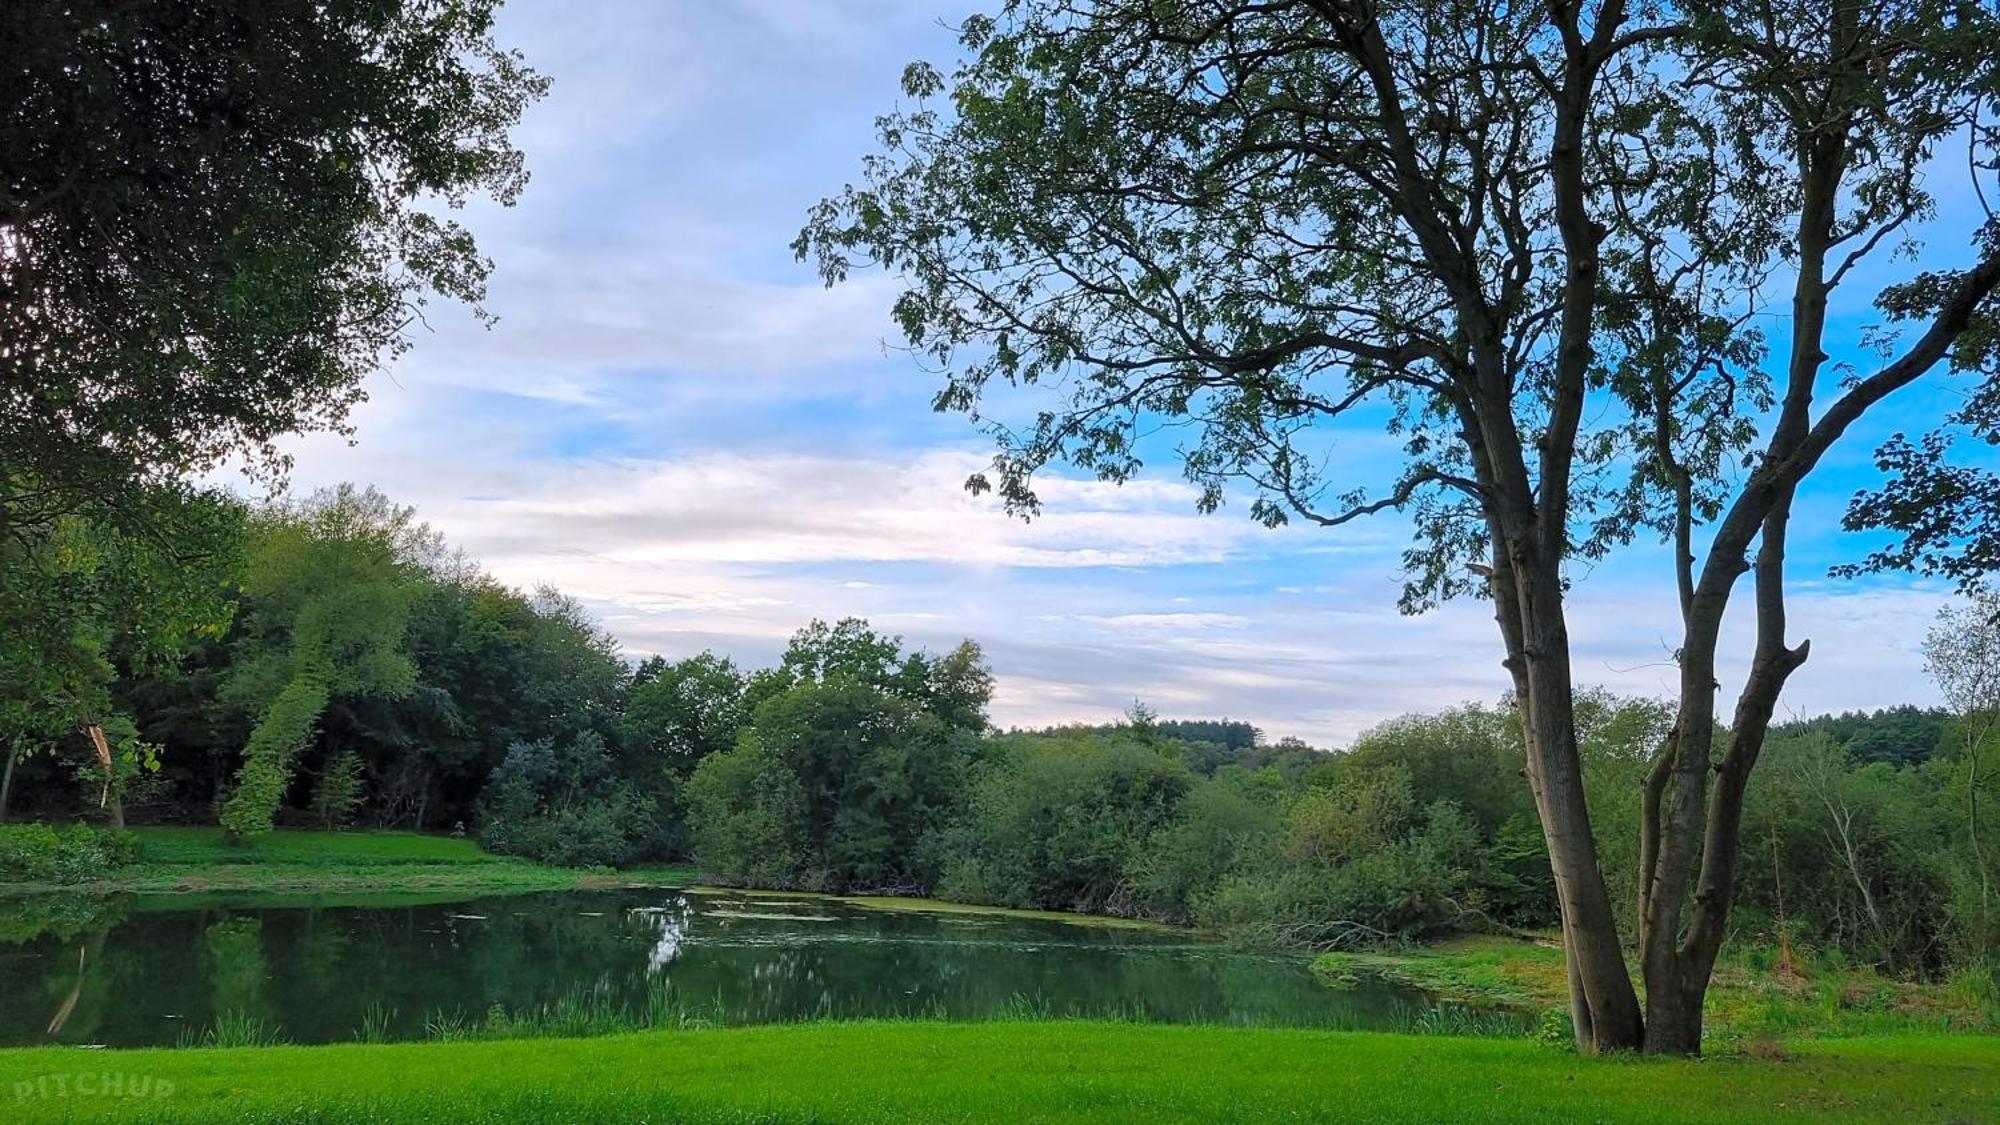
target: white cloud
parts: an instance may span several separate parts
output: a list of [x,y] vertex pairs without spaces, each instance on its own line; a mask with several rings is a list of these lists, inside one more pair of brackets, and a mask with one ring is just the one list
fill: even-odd
[[1049,514],[1032,522],[1005,518],[991,499],[970,496],[959,486],[983,461],[971,454],[932,450],[902,462],[803,455],[756,456],[711,452],[674,460],[559,463],[540,466],[538,482],[495,499],[468,500],[446,495],[427,496],[420,509],[478,555],[499,566],[557,558],[564,567],[597,565],[629,569],[688,564],[784,564],[842,562],[924,562],[983,567],[1073,567],[1146,566],[1219,561],[1245,551],[1262,536],[1246,523],[1202,518],[1194,512],[1191,488],[1158,482],[1129,488],[1053,477],[1043,491],[1051,498]]
[[[1402,524],[1386,520],[1333,533],[1259,529],[1238,510],[1201,518],[1188,485],[1154,476],[1123,488],[1058,475],[1041,483],[1046,516],[1024,524],[960,487],[983,462],[962,422],[945,436],[926,408],[933,383],[904,357],[879,358],[894,282],[873,274],[827,291],[784,249],[810,203],[852,177],[907,58],[950,55],[938,18],[963,13],[914,0],[757,0],[678,5],[625,0],[582,16],[560,5],[512,5],[501,32],[556,82],[520,136],[536,177],[517,209],[473,208],[466,218],[497,265],[490,306],[502,319],[490,332],[445,309],[357,415],[359,445],[323,436],[293,442],[301,487],[350,479],[382,485],[510,584],[552,583],[582,598],[633,654],[719,649],[753,665],[774,658],[788,634],[809,619],[861,615],[930,647],[980,639],[998,675],[994,715],[1002,725],[1111,720],[1140,698],[1174,716],[1231,716],[1327,745],[1400,713],[1498,697],[1507,683],[1487,606],[1464,602],[1415,620],[1394,613]],[[1931,588],[1805,584],[1793,599],[1793,635],[1816,642],[1784,705],[1805,713],[1930,699],[1914,647],[1943,593]],[[1580,583],[1571,620],[1579,679],[1648,694],[1673,689],[1674,597],[1638,560]],[[1388,434],[1345,435],[1325,452],[1344,474],[1366,480],[1398,455]],[[1738,681],[1749,637],[1741,603],[1726,636],[1725,689]]]

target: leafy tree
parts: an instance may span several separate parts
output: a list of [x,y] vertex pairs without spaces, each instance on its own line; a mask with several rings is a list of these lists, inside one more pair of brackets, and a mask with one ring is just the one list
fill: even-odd
[[[94,726],[107,734],[114,762],[102,790],[116,821],[123,787],[153,758],[112,695],[119,670],[166,671],[190,638],[221,635],[233,609],[222,594],[233,564],[231,546],[241,514],[236,504],[213,493],[160,487],[131,502],[149,514],[143,531],[96,510],[64,516],[42,527],[16,526],[0,537],[0,642],[0,740],[6,743],[6,763],[0,775],[0,821],[5,819],[16,768],[23,757],[70,742],[87,741],[86,730]],[[99,767],[93,750],[86,752],[92,766]]]
[[[927,890],[936,880],[924,843],[955,815],[965,773],[981,751],[976,739],[993,682],[976,646],[967,641],[941,657],[902,651],[900,640],[875,633],[864,620],[846,619],[831,626],[815,621],[795,635],[779,667],[750,677],[745,699],[755,702],[751,722],[735,749],[702,757],[687,784],[687,816],[698,860],[717,877],[823,890],[870,889]],[[708,663],[700,669],[712,678],[718,670]]]
[[1336,771],[1394,766],[1407,774],[1412,792],[1428,798],[1452,801],[1468,812],[1484,833],[1492,834],[1509,818],[1519,814],[1533,815],[1533,798],[1522,776],[1521,740],[1514,717],[1502,711],[1474,705],[1428,715],[1413,715],[1389,721],[1364,732],[1349,751],[1323,767]]
[[659,809],[652,850],[672,856],[687,852],[685,790],[690,776],[702,759],[731,749],[749,720],[746,678],[729,659],[706,652],[670,664],[657,656],[641,665],[624,697],[619,720],[620,739],[628,762],[627,772],[655,791]]
[[1152,833],[1136,858],[1129,879],[1151,913],[1178,921],[1191,921],[1207,911],[1214,892],[1229,875],[1268,864],[1281,824],[1281,783],[1274,773],[1226,768],[1192,783],[1173,820]]
[[950,726],[976,731],[985,728],[985,708],[991,696],[992,679],[978,645],[968,640],[939,657],[920,651],[903,654],[901,638],[876,633],[864,619],[846,618],[831,625],[816,619],[792,637],[778,667],[752,677],[747,696],[752,707],[794,684],[844,679],[896,695],[929,711]]
[[1189,742],[1206,742],[1218,745],[1232,752],[1241,752],[1254,748],[1261,741],[1261,732],[1250,723],[1224,719],[1220,720],[1165,720],[1157,723],[1158,730],[1164,737]]
[[637,755],[648,767],[658,765],[683,777],[704,757],[731,748],[747,718],[746,679],[728,658],[705,652],[671,664],[656,657],[641,666],[624,698],[620,722],[621,737],[629,753]]
[[402,695],[414,685],[414,669],[402,643],[406,620],[418,589],[417,559],[437,546],[435,538],[407,508],[396,507],[378,493],[344,487],[301,504],[276,507],[262,516],[246,577],[247,627],[227,690],[231,699],[258,713],[233,790],[222,811],[222,823],[233,837],[248,837],[268,831],[288,789],[298,754],[308,745],[330,698],[340,695]]
[[799,827],[805,821],[805,793],[799,777],[779,756],[765,751],[756,738],[746,738],[738,749],[704,758],[692,773],[686,793],[686,809],[695,857],[705,871],[754,886],[789,887],[805,882],[806,857]]
[[480,837],[482,844],[496,852],[528,856],[542,862],[573,866],[618,865],[635,857],[635,842],[643,839],[654,812],[653,804],[617,773],[614,759],[603,737],[592,731],[585,731],[562,743],[545,740],[514,744],[494,775],[484,807]]
[[1772,767],[1753,807],[1759,834],[1781,848],[1792,923],[1808,936],[1820,936],[1854,956],[1898,973],[1934,969],[1949,907],[1947,823],[1934,814],[1940,793],[1922,771],[1883,762],[1856,764],[1824,731],[1813,731],[1772,742]]
[[1445,800],[1419,808],[1406,769],[1392,764],[1360,767],[1326,775],[1290,801],[1279,831],[1273,863],[1234,872],[1220,883],[1201,920],[1252,943],[1327,948],[1409,939],[1445,931],[1464,923],[1470,913],[1463,901],[1471,869],[1481,860],[1476,828],[1462,810]]
[[[831,626],[818,620],[797,632],[778,667],[750,677],[743,699],[755,709],[736,750],[702,756],[686,788],[686,808],[697,860],[720,878],[816,889],[893,889],[924,892],[937,879],[923,844],[953,818],[966,771],[981,752],[974,736],[984,730],[993,677],[970,640],[941,657],[902,651],[902,640],[875,634],[865,621],[847,619]],[[727,687],[715,663],[701,663],[691,670],[716,687]]]
[[1824,730],[1852,758],[1862,761],[1888,761],[1899,764],[1920,764],[1936,754],[1946,736],[1951,714],[1943,709],[1905,704],[1870,712],[1856,711],[1814,717],[1772,726],[1772,737]]
[[507,588],[467,566],[431,567],[410,614],[405,643],[416,670],[414,689],[404,695],[352,694],[330,701],[321,741],[329,752],[348,747],[360,754],[371,780],[376,816],[384,822],[424,826],[474,819],[474,805],[513,742],[566,741],[586,731],[609,737],[627,672],[614,642],[574,602],[546,589],[531,596]]
[[1966,935],[1975,949],[1983,951],[2000,944],[2000,920],[1995,917],[1994,887],[1996,868],[1988,839],[1990,810],[1981,806],[1984,797],[1989,805],[2000,796],[2000,749],[1994,745],[2000,738],[2000,594],[1985,590],[1964,606],[1942,609],[1923,646],[1928,669],[1955,714],[1957,739],[1952,747],[1953,788],[1961,799],[1972,884],[1978,889]]
[[[1015,0],[962,26],[967,60],[949,76],[919,64],[904,74],[913,109],[885,116],[864,184],[816,207],[795,246],[832,283],[873,262],[908,281],[894,312],[912,348],[946,374],[935,405],[978,415],[992,386],[1036,407],[1029,425],[993,421],[995,465],[967,482],[1018,512],[1036,511],[1035,472],[1063,461],[1115,482],[1176,455],[1210,510],[1247,491],[1253,518],[1334,527],[1394,508],[1413,520],[1405,609],[1463,593],[1491,597],[1522,720],[1526,770],[1557,880],[1576,1035],[1584,1049],[1699,1050],[1703,996],[1728,923],[1747,783],[1784,683],[1808,655],[1786,635],[1784,564],[1796,491],[1860,417],[1936,368],[1989,375],[1995,366],[2000,224],[1934,229],[1945,245],[1972,249],[1966,268],[1898,272],[1885,259],[1937,215],[1930,193],[1945,145],[1967,144],[1973,173],[1999,159],[1991,100],[2000,15],[1944,0],[1508,5],[1472,0],[1238,2]],[[1665,539],[1682,616],[1677,716],[1639,791],[1638,934],[1642,1013],[1590,827],[1566,619],[1571,562],[1597,560],[1642,534]],[[1717,670],[1724,616],[1745,573],[1754,587],[1751,670],[1718,745]],[[1339,429],[1384,426],[1402,445],[1393,472],[1327,476]],[[1836,291],[1868,282],[1885,327],[1850,336],[1828,310]],[[1762,300],[1771,287],[1787,291],[1791,315],[1768,338]],[[2000,417],[1991,381],[1973,395],[1975,417]]]
[[1150,836],[1172,823],[1193,781],[1183,764],[1129,734],[1098,735],[1079,731],[1015,739],[982,770],[971,791],[963,821],[936,846],[942,862],[941,888],[946,897],[1011,906],[1091,912],[1131,913],[1139,906],[1129,886]]
[[170,4],[20,0],[0,9],[0,103],[9,107],[0,135],[0,362],[0,529],[44,524],[87,503],[122,510],[142,482],[170,482],[239,455],[273,472],[285,464],[273,440],[292,431],[341,426],[367,372],[404,345],[426,293],[477,303],[490,268],[465,229],[446,214],[477,193],[511,203],[527,178],[507,133],[546,84],[489,35],[497,0],[199,0]]
[[329,757],[315,782],[310,805],[314,817],[325,830],[346,826],[364,798],[360,757],[351,751],[342,751]]
[[[909,701],[847,678],[801,684],[760,704],[743,749],[708,758],[695,768],[697,780],[690,814],[696,824],[741,821],[775,833],[764,844],[794,860],[783,884],[819,890],[875,889],[924,890],[933,882],[917,863],[920,841],[947,821],[971,752],[967,737]],[[741,875],[719,865],[733,850],[712,829],[696,829],[702,861],[724,875]],[[721,761],[735,755],[748,759],[748,764]]]

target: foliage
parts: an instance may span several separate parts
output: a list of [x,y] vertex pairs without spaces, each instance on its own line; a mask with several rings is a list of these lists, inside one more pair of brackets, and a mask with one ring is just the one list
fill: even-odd
[[282,802],[296,757],[312,736],[314,725],[329,696],[324,674],[309,667],[297,672],[269,704],[251,734],[231,797],[221,812],[221,824],[236,838],[252,838],[272,829],[272,816]]
[[[232,570],[241,510],[233,501],[214,493],[162,486],[129,498],[127,514],[141,512],[136,527],[101,508],[72,513],[44,525],[0,529],[0,650],[0,745],[4,745],[10,774],[24,759],[68,749],[92,780],[91,790],[115,797],[156,761],[112,694],[119,669],[168,669],[189,640],[221,635],[234,609],[223,595]],[[94,724],[105,730],[115,758],[110,790],[85,731]],[[11,792],[0,789],[0,819],[4,819]]]
[[750,885],[782,888],[804,880],[805,860],[798,841],[797,826],[804,821],[804,796],[797,778],[755,741],[748,741],[738,750],[705,758],[692,775],[687,792],[687,806],[695,856],[704,869]]
[[615,772],[613,760],[602,737],[587,730],[560,745],[547,740],[514,744],[493,777],[482,815],[481,842],[493,852],[526,856],[541,862],[565,866],[620,865],[634,858],[635,842],[643,838],[654,811],[652,803]]
[[813,890],[926,890],[937,878],[924,842],[953,816],[966,771],[977,755],[991,678],[976,647],[968,642],[941,656],[901,652],[900,642],[851,619],[830,627],[818,621],[796,634],[779,668],[752,679],[750,695],[758,700],[750,727],[737,748],[703,758],[688,783],[688,814],[700,863],[721,878]]
[[57,827],[38,824],[0,826],[0,882],[60,884],[82,883],[106,878],[135,859],[137,849],[131,836],[123,831],[95,829],[81,823]]
[[629,752],[682,777],[707,756],[731,748],[748,718],[745,678],[729,659],[705,652],[671,664],[656,657],[640,665],[624,698],[619,733]]
[[1410,800],[1405,779],[1393,772],[1363,784],[1313,790],[1295,803],[1287,820],[1281,854],[1288,862],[1265,873],[1235,876],[1220,886],[1204,919],[1252,942],[1323,949],[1413,939],[1468,925],[1459,901],[1478,843],[1469,820],[1453,805],[1440,801],[1419,812]]
[[1153,832],[1129,868],[1131,887],[1149,913],[1174,921],[1193,921],[1199,916],[1216,919],[1210,898],[1229,875],[1267,862],[1283,825],[1279,797],[1282,784],[1273,772],[1250,772],[1236,767],[1192,782],[1172,821]]
[[610,736],[628,673],[614,643],[575,603],[550,589],[528,594],[509,589],[456,560],[427,568],[409,618],[404,644],[415,667],[415,686],[405,695],[346,695],[332,699],[322,722],[322,753],[350,750],[362,759],[370,787],[370,820],[419,828],[476,822],[476,802],[513,742],[570,739],[587,730]]
[[1193,780],[1184,766],[1126,732],[1115,736],[1078,732],[1017,740],[982,769],[971,791],[964,820],[934,848],[943,857],[939,891],[947,897],[1017,907],[1131,914],[1140,907],[1127,880],[1151,834],[1172,822]]
[[397,507],[373,490],[359,491],[345,486],[296,505],[266,511],[258,529],[245,591],[249,604],[239,650],[225,694],[240,706],[261,711],[223,817],[225,827],[245,838],[268,830],[292,780],[293,769],[329,699],[337,694],[402,696],[413,688],[415,671],[402,643],[410,608],[418,593],[418,569],[426,554],[436,551],[436,539],[410,509]]
[[2000,882],[2000,863],[1990,842],[1993,806],[2000,801],[2000,748],[1993,745],[2000,740],[2000,592],[1981,590],[1965,606],[1944,608],[1924,644],[1927,667],[1954,713],[1953,737],[1941,741],[1945,759],[1936,765],[1947,776],[1942,786],[1961,814],[1956,853],[1964,858],[1949,874],[1958,887],[1953,934],[1964,954],[1976,960],[2000,961],[2000,903],[1995,900],[1995,884]]
[[656,656],[640,665],[624,695],[619,720],[619,735],[628,762],[627,771],[657,786],[660,805],[656,831],[646,850],[659,855],[685,855],[692,847],[685,831],[687,785],[696,767],[709,756],[731,749],[750,719],[747,678],[728,659],[705,652],[671,664]]
[[311,810],[324,829],[340,828],[349,821],[364,798],[360,759],[351,751],[340,751],[328,759],[315,783],[311,800]]
[[1852,757],[1863,761],[1886,760],[1903,765],[1918,765],[1935,755],[1946,736],[1951,717],[1946,710],[1905,704],[1874,712],[1852,711],[1773,725],[1772,736],[1792,736],[1821,730]]
[[[0,130],[0,166],[10,170],[0,200],[0,425],[0,527],[44,524],[89,502],[118,506],[135,487],[199,474],[235,454],[275,472],[286,462],[273,443],[285,433],[342,425],[366,373],[403,346],[427,293],[476,304],[490,269],[466,230],[446,213],[480,194],[511,204],[527,177],[507,134],[546,83],[490,38],[495,0],[376,3],[224,0],[177,6],[26,0],[0,10],[0,42],[11,62],[0,82],[0,101],[11,108]],[[23,472],[39,485],[15,491]]]

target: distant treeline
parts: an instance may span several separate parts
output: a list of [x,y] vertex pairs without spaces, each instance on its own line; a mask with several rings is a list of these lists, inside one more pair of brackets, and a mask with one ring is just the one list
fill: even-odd
[[[515,591],[448,550],[438,536],[374,492],[340,490],[300,503],[237,512],[232,550],[217,553],[232,612],[170,660],[126,660],[113,633],[102,634],[106,694],[93,717],[115,750],[110,779],[72,711],[52,707],[41,730],[16,723],[10,799],[17,815],[98,815],[225,824],[247,836],[275,823],[465,831],[495,850],[571,865],[691,860],[714,880],[777,888],[908,893],[1014,906],[1113,913],[1203,924],[1252,944],[1326,947],[1554,923],[1554,895],[1511,706],[1469,706],[1385,722],[1335,754],[1292,740],[1269,742],[1248,722],[1164,720],[1138,705],[1121,724],[994,732],[986,718],[993,677],[973,641],[941,653],[914,651],[856,619],[806,625],[773,667],[746,670],[711,652],[631,666],[576,602],[553,590]],[[1775,729],[1749,803],[1738,936],[1830,951],[1919,974],[1995,952],[1962,768],[1972,728],[1943,711],[1901,707],[1800,721]],[[1631,902],[1640,834],[1628,811],[1672,719],[1661,703],[1594,693],[1580,699],[1586,777],[1613,892]]]

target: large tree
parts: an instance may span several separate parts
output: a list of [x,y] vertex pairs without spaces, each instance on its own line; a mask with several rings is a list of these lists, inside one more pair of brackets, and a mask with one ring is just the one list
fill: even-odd
[[233,788],[221,812],[221,823],[234,839],[268,833],[288,789],[300,754],[310,744],[329,701],[340,696],[402,696],[413,689],[417,675],[404,643],[410,609],[420,593],[425,565],[440,556],[440,540],[407,509],[394,505],[378,492],[343,486],[300,503],[276,505],[261,514],[246,570],[244,624],[225,695],[242,708],[257,714]]
[[[1556,881],[1578,1043],[1587,1049],[1699,1050],[1702,1002],[1732,899],[1743,791],[1783,684],[1808,655],[1787,637],[1784,571],[1797,489],[1863,414],[1940,366],[1986,376],[1994,370],[2000,225],[1977,221],[1936,231],[1929,183],[1991,172],[2000,17],[1956,0],[1730,0],[1714,4],[1451,0],[1013,0],[999,17],[966,21],[966,60],[950,77],[918,64],[904,78],[913,108],[884,117],[863,184],[815,208],[795,248],[835,283],[860,264],[886,265],[908,281],[894,311],[914,350],[944,374],[938,409],[997,413],[995,468],[970,480],[1024,513],[1036,510],[1035,472],[1060,461],[1124,481],[1149,457],[1178,455],[1209,509],[1246,490],[1258,520],[1338,526],[1392,509],[1413,520],[1406,609],[1465,593],[1490,596],[1521,713],[1528,773]],[[1597,559],[1643,535],[1665,540],[1682,619],[1678,712],[1643,785],[1636,935],[1646,994],[1642,1012],[1595,847],[1581,773],[1566,606],[1573,561]],[[1749,573],[1756,638],[1747,676],[1719,740],[1717,654],[1725,610]],[[1866,285],[1881,327],[1836,333],[1833,295]],[[1333,458],[1338,436],[1387,428],[1399,457]],[[1937,269],[1898,266],[1893,252],[1921,233],[1942,242]]]
[[1991,841],[1982,837],[1982,797],[2000,796],[2000,768],[1995,767],[1993,743],[2000,734],[2000,595],[1988,590],[1963,606],[1943,609],[1924,642],[1926,666],[1956,718],[1954,735],[1942,764],[1952,775],[1951,787],[1963,805],[1970,872],[1966,881],[1977,892],[1964,894],[1960,920],[1961,940],[1980,954],[2000,943],[2000,925],[1995,922],[1995,864]]
[[[31,531],[18,528],[0,538],[0,712],[0,821],[5,821],[17,766],[23,758],[70,743],[95,747],[95,735],[105,735],[110,759],[100,794],[115,821],[121,818],[120,792],[146,754],[111,691],[118,671],[167,671],[176,665],[190,637],[222,635],[234,609],[227,596],[235,574],[231,548],[243,516],[239,503],[221,494],[183,488],[156,488],[127,502],[126,512],[143,511],[145,527],[175,529],[172,535],[137,534],[93,506]],[[179,548],[196,541],[218,545],[197,559]]]
[[476,193],[511,202],[526,176],[507,133],[545,83],[490,37],[495,0],[10,0],[0,11],[0,282],[0,529],[45,523],[88,502],[118,509],[137,483],[185,478],[233,456],[276,471],[284,462],[272,442],[290,431],[341,426],[367,372],[400,347],[426,293],[477,303],[489,266],[451,212]]

